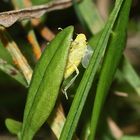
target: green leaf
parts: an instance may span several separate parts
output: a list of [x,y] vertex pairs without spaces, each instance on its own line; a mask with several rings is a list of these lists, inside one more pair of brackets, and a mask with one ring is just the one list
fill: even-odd
[[10,54],[4,47],[1,41],[0,42],[0,58],[1,58],[7,61],[7,63],[12,64],[13,61],[11,56],[10,55]]
[[35,5],[43,4],[54,0],[32,0],[32,3]]
[[97,45],[97,44],[100,37],[103,31],[100,31],[100,32],[96,34],[96,35],[91,37],[88,41],[88,43],[93,49],[98,46]]
[[[110,43],[108,44],[108,48],[106,52],[105,57],[101,71],[101,72],[97,88],[94,104],[92,113],[91,124],[91,132],[89,140],[93,140],[94,139],[98,121],[102,106],[105,100],[109,89],[113,80],[118,65],[123,54],[124,46],[125,48],[126,36],[126,32],[128,20],[131,3],[131,0],[125,0],[123,3],[122,7],[121,7],[119,15],[113,30],[112,31],[111,40],[110,38]],[[119,1],[116,1],[116,6],[121,6],[121,4],[119,4]]]
[[67,117],[66,122],[62,131],[62,133],[60,137],[60,140],[71,140],[74,132],[75,130],[80,116],[84,105],[89,91],[93,81],[95,75],[100,65],[101,60],[105,49],[109,40],[109,37],[113,28],[113,26],[116,20],[122,4],[123,0],[118,0],[116,4],[104,29],[98,42],[92,57],[90,61],[90,63],[88,67],[85,72],[83,77],[78,88],[74,99]]
[[5,121],[5,124],[9,131],[13,134],[19,135],[18,134],[21,129],[22,125],[22,123],[9,118],[8,117]]
[[121,66],[119,70],[119,74],[132,86],[138,95],[140,95],[140,79],[138,75],[135,71],[134,69],[128,60],[124,57],[121,63]]
[[34,135],[37,131],[43,124],[46,121],[54,107],[56,100],[58,96],[60,86],[63,79],[63,75],[65,68],[66,63],[67,61],[68,53],[72,37],[73,31],[73,27],[70,26],[65,29],[58,34],[55,38],[47,47],[43,53],[40,59],[35,68],[28,95],[24,113],[23,125],[20,139],[25,140],[31,140]]
[[[129,83],[130,84],[126,86],[129,86],[133,87],[133,88],[138,95],[140,95],[140,79],[138,75],[133,67],[130,62],[129,62],[125,56],[123,56],[121,63],[119,66],[119,69],[117,70],[119,77],[123,78],[123,79]],[[99,33],[95,35],[96,36],[90,38],[89,42],[88,42],[93,49],[97,46],[96,43],[97,45],[97,41],[101,34],[101,32],[99,32]]]
[[140,137],[136,136],[126,136],[128,135],[124,136],[119,140],[140,140]]
[[103,28],[104,24],[103,19],[102,21],[100,14],[99,16],[99,12],[98,12],[96,7],[92,0],[83,0],[79,2],[80,3],[74,2],[74,4],[75,10],[78,17],[82,24],[87,26],[89,30],[90,30],[92,34],[94,34],[98,32]]

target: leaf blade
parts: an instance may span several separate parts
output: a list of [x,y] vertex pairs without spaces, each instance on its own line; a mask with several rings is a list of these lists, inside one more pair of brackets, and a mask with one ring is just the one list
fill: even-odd
[[[59,33],[56,37],[50,44],[47,49],[43,52],[42,56],[35,69],[33,77],[31,83],[27,100],[24,114],[23,125],[21,133],[21,138],[22,140],[27,139],[32,139],[32,138],[35,133],[49,116],[55,104],[58,94],[61,82],[63,78],[63,74],[64,72],[67,59],[67,57],[70,45],[73,31],[73,27],[70,26],[65,29]],[[56,80],[52,82],[52,79]],[[47,60],[47,62],[43,62]],[[55,71],[52,70],[55,69]]]
[[[115,26],[113,30],[112,37],[108,47],[108,49],[106,53],[102,68],[96,92],[96,94],[93,108],[91,122],[91,133],[89,139],[89,140],[93,140],[95,138],[95,134],[99,117],[101,110],[102,107],[108,92],[109,88],[110,87],[113,80],[113,78],[119,64],[120,60],[122,56],[126,41],[126,31],[128,20],[131,3],[131,0],[127,1],[123,1],[125,2],[123,4]],[[124,17],[125,14],[125,19]],[[119,41],[119,46],[118,44]],[[123,17],[123,21],[122,19]]]
[[61,140],[71,140],[72,137],[75,130],[83,107],[87,96],[89,91],[92,84],[93,79],[96,73],[100,63],[102,56],[103,53],[105,48],[106,48],[109,38],[111,32],[114,24],[116,20],[122,4],[123,0],[119,0],[116,4],[114,9],[113,10],[101,36],[99,40],[96,49],[95,47],[95,52],[94,52],[89,65],[85,72],[83,77],[77,90],[76,95],[73,101],[72,105],[68,114],[67,119],[61,134],[60,139]]
[[[102,19],[95,5],[92,0],[83,0],[79,3],[74,2],[74,7],[77,15],[80,21],[83,25],[87,26],[90,31],[92,34],[96,34],[98,32],[103,28],[104,24]],[[87,15],[88,13],[88,17]]]

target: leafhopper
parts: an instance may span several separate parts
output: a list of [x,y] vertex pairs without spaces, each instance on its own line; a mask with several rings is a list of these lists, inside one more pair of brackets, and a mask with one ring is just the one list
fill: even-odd
[[79,73],[79,71],[77,67],[78,67],[82,60],[83,67],[85,67],[86,68],[88,64],[89,60],[88,61],[90,55],[94,52],[90,50],[89,50],[87,46],[87,41],[85,40],[87,40],[85,35],[81,33],[80,35],[79,33],[74,41],[72,41],[70,48],[68,59],[64,75],[64,79],[67,79],[75,70],[76,72],[76,74],[64,88],[62,91],[65,95],[68,100],[67,92],[66,92],[67,90],[72,84],[75,80]]

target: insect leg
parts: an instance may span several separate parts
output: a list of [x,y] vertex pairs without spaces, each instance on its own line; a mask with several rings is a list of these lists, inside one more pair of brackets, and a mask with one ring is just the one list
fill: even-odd
[[68,99],[67,91],[68,89],[73,83],[79,74],[79,71],[77,67],[74,63],[71,62],[69,63],[72,63],[73,67],[75,68],[76,74],[70,81],[64,88],[65,89],[62,89],[63,94],[65,95],[66,99]]

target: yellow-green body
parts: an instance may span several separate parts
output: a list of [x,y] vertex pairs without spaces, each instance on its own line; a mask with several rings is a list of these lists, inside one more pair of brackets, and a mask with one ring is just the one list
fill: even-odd
[[67,79],[75,70],[76,72],[76,69],[80,63],[82,58],[83,58],[87,49],[87,47],[86,36],[83,34],[78,34],[76,38],[71,44],[69,55],[67,64],[66,69],[64,75],[64,79]]

